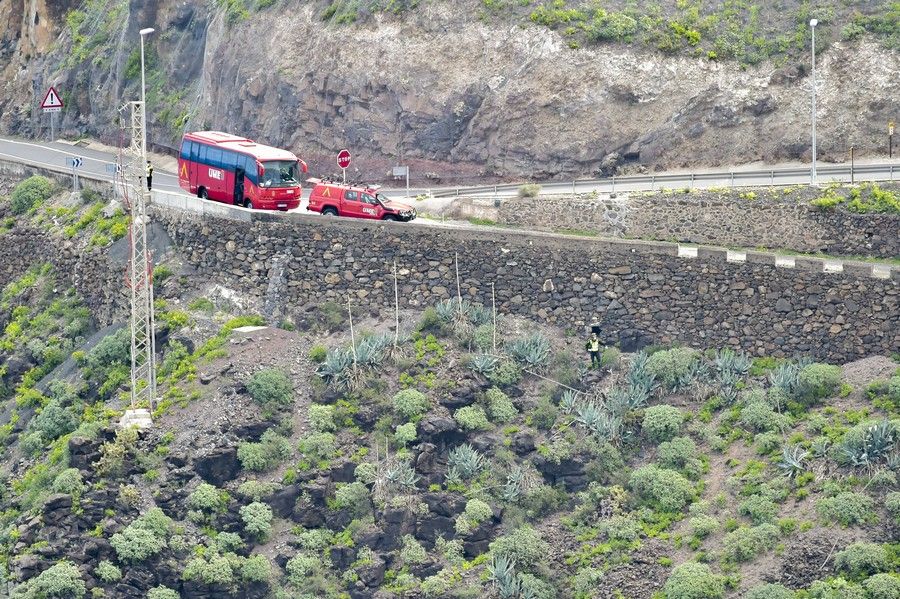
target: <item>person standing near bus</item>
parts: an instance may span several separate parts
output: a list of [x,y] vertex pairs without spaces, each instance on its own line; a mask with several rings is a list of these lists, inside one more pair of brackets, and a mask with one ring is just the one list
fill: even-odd
[[152,182],[153,168],[151,163],[148,159],[146,166],[147,171],[146,175],[148,192],[151,188]]

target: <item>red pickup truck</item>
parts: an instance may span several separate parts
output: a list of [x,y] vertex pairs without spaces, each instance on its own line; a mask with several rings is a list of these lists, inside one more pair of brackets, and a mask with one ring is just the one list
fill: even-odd
[[380,187],[335,182],[313,178],[307,181],[314,185],[309,200],[308,210],[328,216],[340,216],[380,220],[409,222],[417,216],[414,207],[393,201],[377,191]]

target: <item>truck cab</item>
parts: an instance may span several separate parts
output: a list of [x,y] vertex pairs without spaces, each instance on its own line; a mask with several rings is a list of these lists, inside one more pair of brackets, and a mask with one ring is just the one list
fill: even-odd
[[329,216],[341,216],[355,218],[409,222],[417,216],[413,207],[391,200],[378,191],[379,186],[358,185],[313,178],[307,181],[313,185],[307,210]]

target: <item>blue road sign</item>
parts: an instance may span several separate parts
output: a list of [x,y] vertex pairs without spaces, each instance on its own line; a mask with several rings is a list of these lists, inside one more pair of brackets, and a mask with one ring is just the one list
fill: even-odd
[[77,168],[81,167],[83,162],[81,157],[69,157],[67,160],[67,164],[73,168]]
[[106,164],[105,167],[106,172],[111,174],[113,173],[117,174],[121,173],[121,166],[118,164]]

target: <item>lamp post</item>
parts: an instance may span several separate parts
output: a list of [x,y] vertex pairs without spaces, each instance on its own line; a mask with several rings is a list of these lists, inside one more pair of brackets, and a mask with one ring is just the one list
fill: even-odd
[[811,184],[816,186],[817,182],[816,161],[817,157],[816,140],[816,83],[815,60],[815,28],[819,22],[815,19],[811,19],[810,24],[812,35],[812,127],[812,152],[811,175]]
[[144,48],[144,39],[146,35],[153,33],[156,30],[152,28],[144,28],[139,31],[141,39],[141,91],[142,113],[142,128],[144,132],[142,147],[142,155],[143,163],[146,169],[147,155],[147,145],[146,141],[147,137],[146,116],[147,109],[145,95],[145,71]]

